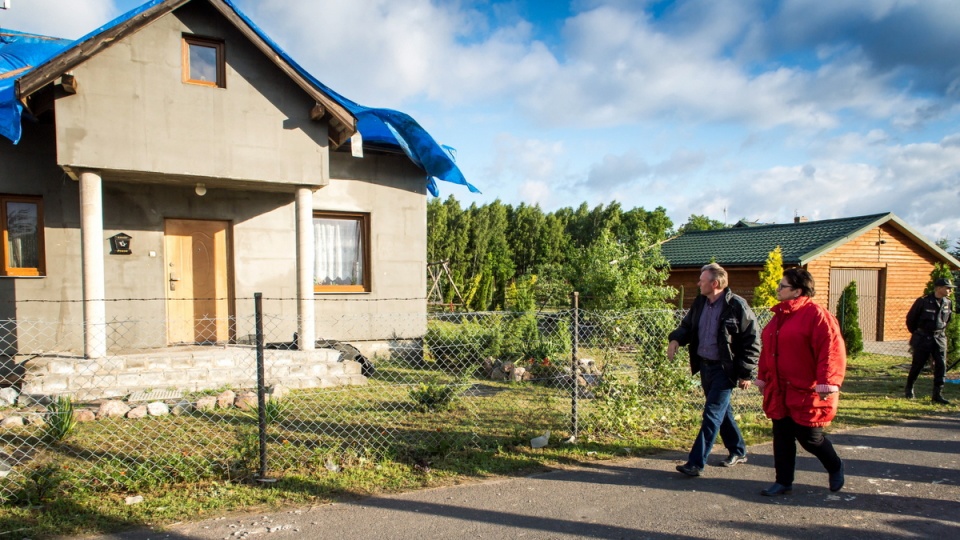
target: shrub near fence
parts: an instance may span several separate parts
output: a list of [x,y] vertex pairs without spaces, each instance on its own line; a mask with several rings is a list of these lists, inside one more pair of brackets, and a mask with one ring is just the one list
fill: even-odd
[[[386,323],[397,336],[376,344],[348,342],[367,353],[361,358],[333,336],[324,339],[331,357],[310,357],[303,366],[285,351],[297,319],[264,312],[262,342],[275,346],[263,353],[266,390],[262,432],[256,392],[258,347],[235,343],[190,347],[194,362],[210,361],[209,377],[218,374],[217,363],[228,357],[233,382],[204,389],[164,387],[140,390],[148,399],[136,402],[132,393],[106,400],[120,405],[121,415],[103,415],[102,402],[67,397],[96,394],[101,389],[90,386],[109,373],[116,380],[136,380],[137,369],[178,369],[163,360],[165,351],[124,348],[99,359],[76,359],[85,372],[71,379],[76,385],[50,395],[19,395],[16,404],[0,407],[0,497],[9,504],[34,501],[38,496],[65,496],[68,485],[71,493],[130,494],[152,486],[207,481],[246,481],[260,475],[317,479],[351,467],[372,467],[387,460],[420,465],[452,452],[529,446],[531,439],[550,432],[550,446],[568,438],[626,447],[655,444],[699,423],[702,401],[699,379],[690,376],[685,352],[672,363],[665,356],[666,337],[683,315],[681,311],[579,312],[430,314],[423,339],[403,332],[405,316],[343,316],[333,325],[349,335],[351,328]],[[757,391],[735,391],[733,404],[745,431],[765,426]],[[60,321],[31,321],[22,329],[15,320],[3,323],[7,348],[23,330],[33,334],[28,342],[42,342],[39,337],[83,329],[65,329]],[[7,361],[29,366],[49,352],[21,349]],[[245,337],[256,325],[254,320],[229,320]],[[157,320],[116,323],[117,328],[136,327],[141,334]],[[8,398],[17,391],[8,386],[0,395]],[[75,423],[62,417],[71,408]],[[132,365],[127,356],[137,354],[138,362]]]

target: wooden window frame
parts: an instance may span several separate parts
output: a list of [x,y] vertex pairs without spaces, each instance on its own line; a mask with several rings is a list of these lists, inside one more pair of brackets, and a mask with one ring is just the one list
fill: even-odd
[[[0,267],[0,276],[17,277],[36,277],[45,276],[45,250],[42,197],[36,196],[0,194],[0,230],[2,230],[2,255],[2,267]],[[38,268],[16,268],[10,267],[10,255],[8,251],[8,236],[6,208],[8,202],[23,202],[37,205],[37,226],[38,256]]]
[[[363,261],[363,283],[359,285],[326,285],[314,284],[314,293],[368,293],[372,291],[371,272],[370,214],[366,213],[327,211],[314,211],[312,218],[321,218],[358,221],[360,223]],[[314,237],[315,250],[318,239]]]
[[[182,35],[182,82],[189,84],[204,86],[215,88],[226,88],[225,49],[225,43],[221,40],[191,35]],[[216,81],[205,81],[190,78],[190,45],[214,48],[216,52]]]

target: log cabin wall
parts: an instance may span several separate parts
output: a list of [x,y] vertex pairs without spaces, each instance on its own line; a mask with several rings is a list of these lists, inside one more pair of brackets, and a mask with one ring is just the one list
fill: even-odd
[[828,304],[828,292],[830,288],[831,268],[851,268],[878,269],[880,273],[878,315],[882,341],[904,340],[910,338],[904,324],[906,314],[914,300],[921,295],[937,259],[933,254],[888,223],[875,228],[810,262],[807,267],[814,279],[818,293],[814,300],[834,311]]
[[[667,283],[679,292],[674,302],[678,305],[682,302],[683,309],[689,309],[698,293],[697,285],[701,271],[699,268],[680,268],[671,270]],[[759,285],[759,273],[762,269],[761,265],[754,267],[725,267],[728,273],[729,286],[734,293],[740,295],[750,304],[753,299],[753,289]]]

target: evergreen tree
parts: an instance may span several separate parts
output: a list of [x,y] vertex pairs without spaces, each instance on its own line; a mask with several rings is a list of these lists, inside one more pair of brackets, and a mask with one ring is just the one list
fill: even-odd
[[759,275],[759,285],[754,289],[754,293],[751,306],[759,308],[771,308],[779,302],[777,295],[777,288],[783,274],[782,249],[778,244],[769,254]]
[[839,299],[836,310],[841,328],[841,333],[844,339],[846,351],[848,357],[854,356],[863,351],[863,343],[862,332],[859,321],[859,312],[858,297],[856,285],[856,281],[851,281],[843,291]]
[[[947,352],[948,364],[960,358],[960,317],[955,313],[945,331],[947,342]],[[934,290],[934,281],[939,278],[953,279],[952,273],[948,265],[941,263],[935,263],[929,279],[924,290],[924,295],[931,294]],[[948,297],[952,302],[956,302],[955,294],[951,289]],[[954,311],[956,311],[956,306],[954,303]]]
[[[663,206],[650,211],[640,208],[624,211],[619,203],[615,202],[590,209],[585,202],[576,208],[565,207],[547,214],[537,205],[522,204],[514,208],[499,201],[463,208],[452,195],[445,200],[430,199],[427,204],[427,257],[430,262],[449,261],[452,278],[471,310],[501,309],[513,301],[507,299],[507,289],[513,282],[518,287],[529,280],[535,300],[542,305],[567,305],[570,290],[575,290],[570,276],[575,276],[589,250],[605,231],[612,245],[599,248],[594,252],[603,252],[612,247],[625,252],[641,252],[666,238],[673,225]],[[444,301],[453,301],[453,287],[444,289]],[[621,259],[618,254],[607,259]],[[511,295],[524,292],[517,289]]]

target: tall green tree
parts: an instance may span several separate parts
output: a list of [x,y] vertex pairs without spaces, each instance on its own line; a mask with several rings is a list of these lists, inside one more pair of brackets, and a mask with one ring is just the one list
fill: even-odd
[[759,285],[755,288],[752,303],[752,307],[763,308],[767,308],[772,307],[779,302],[777,295],[777,288],[783,274],[782,250],[780,246],[776,246],[768,255],[763,268],[759,273]]
[[572,289],[581,293],[581,306],[586,309],[616,309],[663,308],[667,300],[675,295],[675,290],[665,284],[669,274],[666,262],[657,244],[636,250],[617,242],[610,231],[604,229],[592,245],[571,257],[568,278]]
[[842,292],[839,299],[836,308],[843,338],[845,343],[846,354],[850,357],[855,356],[863,351],[863,340],[862,331],[860,327],[858,298],[856,281],[851,281]]
[[513,256],[514,268],[517,274],[521,276],[532,273],[538,265],[542,263],[541,257],[543,250],[541,243],[541,235],[545,226],[546,218],[539,206],[530,206],[522,204],[515,209],[508,206],[508,217],[509,225],[507,229],[508,241]]
[[682,234],[687,232],[723,229],[727,227],[723,222],[711,219],[704,215],[700,215],[692,214],[688,219],[688,221],[678,229],[677,233]]
[[513,256],[507,239],[508,219],[508,208],[498,200],[480,207],[473,203],[469,209],[471,222],[468,249],[471,260],[467,278],[473,280],[479,275],[478,291],[474,298],[473,309],[488,310],[503,306],[505,287],[514,276]]

